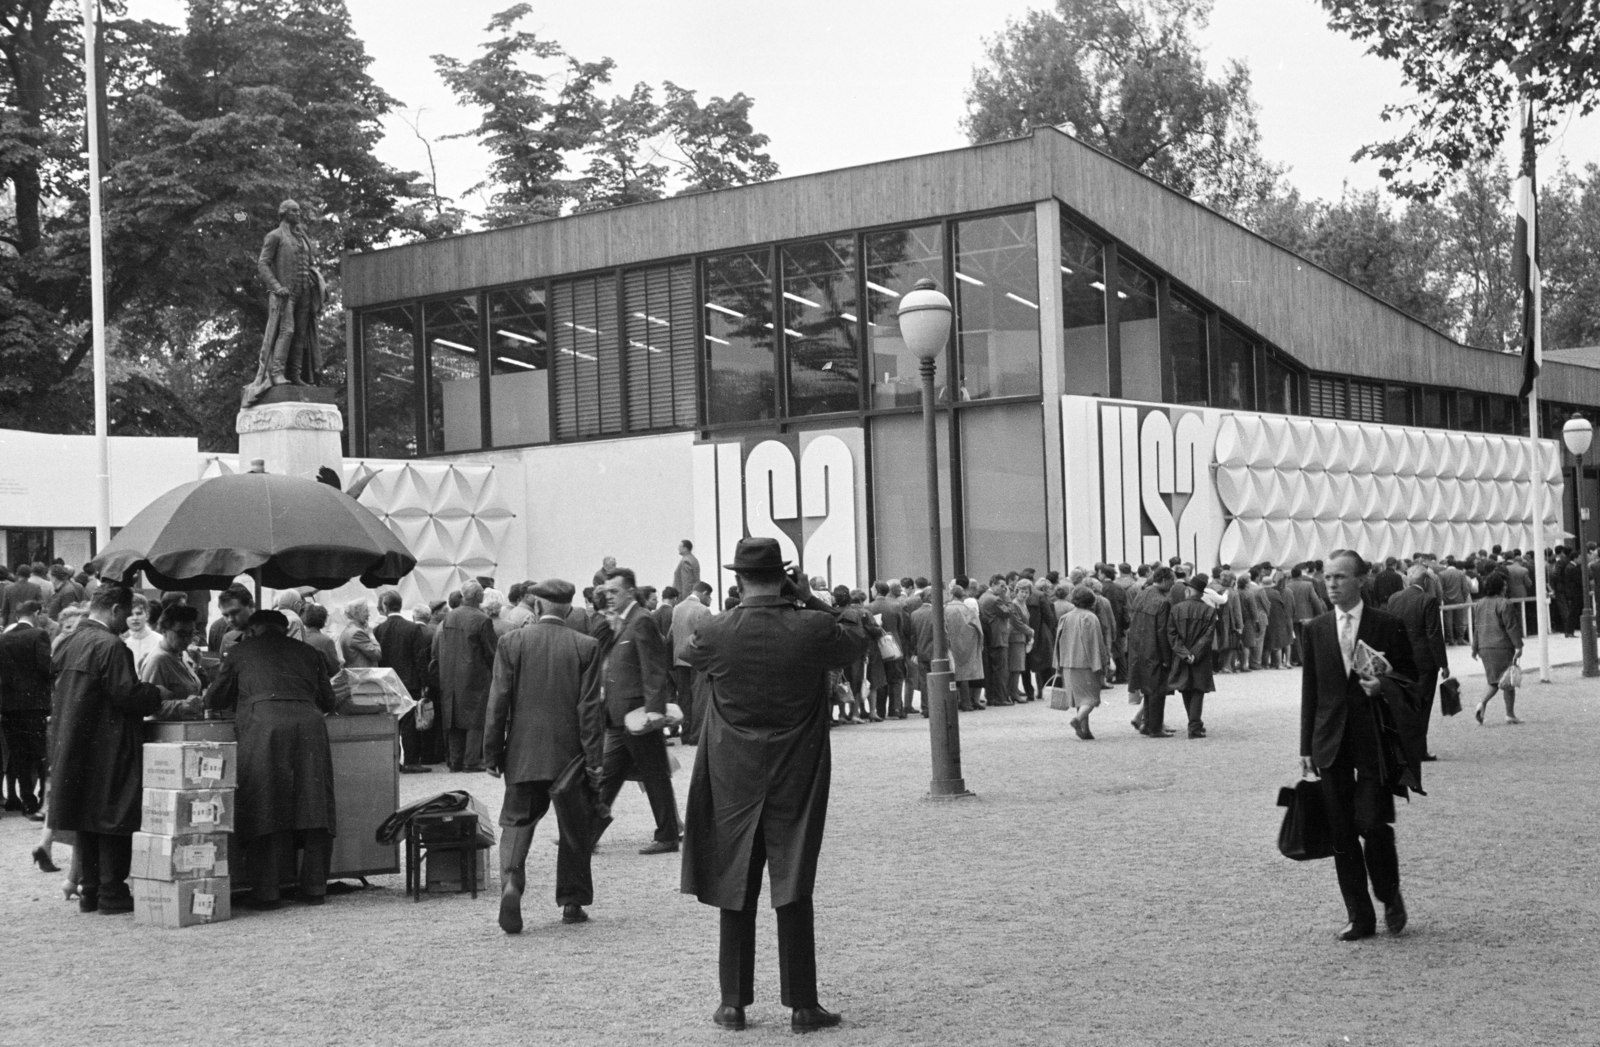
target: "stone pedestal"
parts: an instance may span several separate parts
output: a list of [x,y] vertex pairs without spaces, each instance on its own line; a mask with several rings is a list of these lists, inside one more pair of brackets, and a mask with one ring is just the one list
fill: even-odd
[[260,404],[240,410],[236,420],[236,431],[239,435],[239,459],[245,468],[252,459],[263,459],[267,472],[315,479],[320,467],[327,466],[339,474],[342,464],[341,436],[344,424],[341,412],[333,404],[295,401]]

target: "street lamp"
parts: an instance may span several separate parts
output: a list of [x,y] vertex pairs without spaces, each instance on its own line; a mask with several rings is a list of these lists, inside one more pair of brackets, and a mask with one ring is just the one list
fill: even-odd
[[923,278],[900,301],[897,312],[902,337],[908,350],[919,359],[922,389],[927,477],[934,658],[926,675],[924,702],[928,705],[933,772],[929,796],[936,800],[955,799],[975,795],[966,788],[961,772],[958,712],[952,686],[953,679],[944,630],[943,569],[936,425],[935,376],[938,356],[944,351],[950,332],[952,309],[949,299],[937,290],[934,280]]
[[1562,434],[1565,445],[1574,456],[1573,475],[1575,502],[1577,507],[1576,536],[1578,551],[1578,560],[1583,586],[1583,605],[1580,621],[1583,675],[1587,677],[1600,676],[1600,659],[1597,659],[1595,623],[1588,558],[1583,534],[1582,467],[1582,458],[1591,444],[1593,433],[1591,423],[1582,415],[1575,415],[1564,424]]

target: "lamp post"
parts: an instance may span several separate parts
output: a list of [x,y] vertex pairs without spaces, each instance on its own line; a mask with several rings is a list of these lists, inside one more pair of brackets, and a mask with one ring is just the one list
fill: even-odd
[[936,289],[934,280],[923,278],[901,300],[897,312],[902,338],[909,351],[919,359],[922,388],[927,477],[934,658],[926,675],[924,701],[928,704],[932,766],[929,799],[942,800],[974,796],[966,787],[961,772],[958,712],[952,687],[953,680],[944,631],[944,597],[934,378],[938,359],[948,341],[952,312],[950,300]]
[[1600,676],[1600,661],[1597,657],[1595,624],[1588,557],[1583,535],[1582,458],[1591,444],[1593,432],[1591,423],[1581,415],[1575,415],[1564,424],[1562,434],[1565,445],[1574,457],[1573,469],[1575,500],[1577,508],[1576,533],[1578,560],[1583,586],[1583,604],[1580,621],[1583,676],[1588,677]]

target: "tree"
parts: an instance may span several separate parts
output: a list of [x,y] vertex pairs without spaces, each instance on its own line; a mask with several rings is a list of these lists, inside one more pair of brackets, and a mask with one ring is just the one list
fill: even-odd
[[1544,310],[1543,335],[1545,344],[1554,348],[1600,345],[1600,256],[1594,248],[1600,241],[1600,165],[1587,164],[1581,174],[1563,168],[1543,186],[1540,197],[1539,231]]
[[1403,82],[1413,100],[1384,106],[1383,119],[1408,125],[1396,138],[1362,147],[1354,158],[1376,158],[1382,163],[1381,174],[1397,195],[1432,198],[1446,189],[1451,174],[1491,160],[1503,139],[1518,99],[1535,101],[1535,135],[1538,142],[1547,142],[1550,128],[1570,109],[1587,116],[1600,98],[1600,6],[1589,0],[1324,0],[1332,28],[1369,44],[1368,54],[1399,61]]
[[[128,387],[113,386],[113,422],[139,432],[200,433],[203,447],[230,448],[238,391],[254,368],[267,308],[253,265],[265,231],[275,223],[278,201],[293,196],[315,217],[314,230],[329,257],[398,238],[436,235],[454,228],[454,216],[429,208],[415,176],[395,171],[372,156],[391,99],[365,72],[369,62],[341,0],[191,0],[185,28],[119,19],[105,25],[113,166],[105,182],[106,305],[117,335],[112,377]],[[39,56],[57,87],[30,126],[25,62],[11,62],[5,115],[22,114],[0,124],[0,170],[21,202],[32,180],[42,187],[36,222],[23,207],[1,234],[15,249],[0,263],[0,425],[84,432],[89,426],[87,375],[82,363],[89,350],[85,171],[78,150],[83,120],[77,5],[66,0],[28,0],[28,22],[0,19],[0,52]],[[122,409],[120,393],[135,393],[156,411]]]
[[1058,0],[1054,11],[1031,11],[987,42],[988,65],[974,70],[963,126],[974,144],[1019,136],[1041,126],[1056,126],[1178,190],[1229,214],[1244,211],[1270,194],[1282,171],[1262,158],[1248,69],[1242,62],[1228,61],[1220,79],[1210,77],[1192,33],[1207,23],[1211,0]]
[[[771,179],[779,168],[763,150],[769,139],[753,129],[748,116],[754,101],[743,93],[699,105],[694,93],[667,81],[659,104],[650,85],[637,83],[629,94],[603,101],[597,91],[609,82],[616,64],[609,57],[586,63],[567,54],[559,44],[516,27],[532,8],[521,2],[493,16],[485,30],[492,35],[479,56],[467,62],[445,55],[433,56],[438,73],[462,103],[482,110],[478,127],[453,137],[478,139],[491,155],[487,178],[469,191],[493,190],[484,222],[499,226],[660,198],[677,184],[681,192],[716,189]],[[573,168],[587,156],[588,162],[580,173]]]

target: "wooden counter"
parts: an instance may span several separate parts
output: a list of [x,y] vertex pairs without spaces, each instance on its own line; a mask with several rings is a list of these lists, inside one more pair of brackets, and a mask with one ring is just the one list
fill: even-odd
[[[396,719],[390,715],[326,716],[334,775],[336,831],[330,869],[330,879],[400,872],[398,844],[382,845],[375,841],[376,828],[399,806],[399,739]],[[147,721],[146,741],[236,741],[233,720],[207,720],[174,722]],[[229,844],[234,891],[248,888],[248,880],[242,850],[234,837]]]

